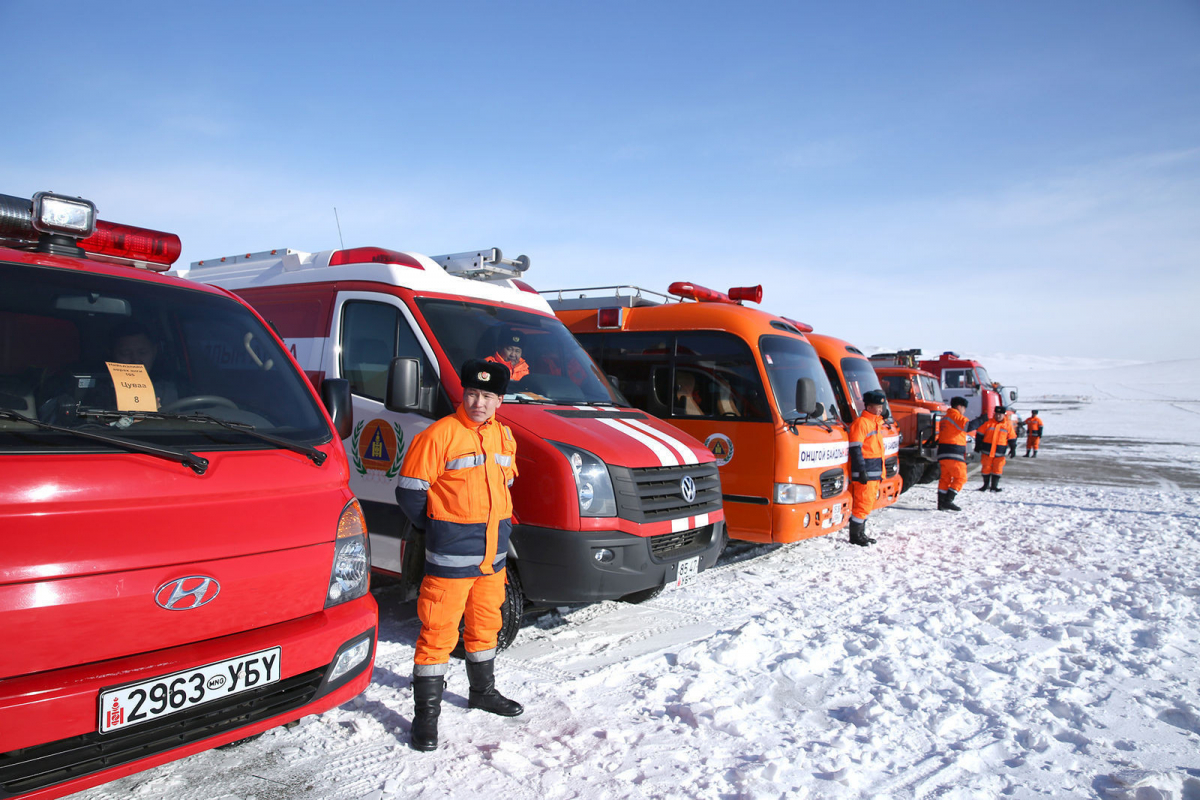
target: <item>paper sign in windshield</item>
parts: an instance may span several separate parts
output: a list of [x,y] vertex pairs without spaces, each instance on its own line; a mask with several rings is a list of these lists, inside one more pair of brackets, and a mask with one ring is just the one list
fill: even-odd
[[154,388],[145,366],[141,364],[130,364],[111,362],[105,362],[113,380],[116,392],[117,411],[157,411],[158,407]]

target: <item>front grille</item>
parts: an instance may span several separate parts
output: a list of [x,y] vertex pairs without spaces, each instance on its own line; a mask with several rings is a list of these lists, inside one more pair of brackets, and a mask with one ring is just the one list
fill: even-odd
[[844,487],[845,481],[844,471],[841,467],[827,470],[820,475],[821,498],[826,499],[833,497],[841,493]]
[[302,707],[314,698],[326,669],[322,667],[264,687],[200,706],[192,710],[114,733],[102,735],[95,732],[0,754],[0,798],[29,792],[163,752]]
[[899,470],[899,461],[898,456],[895,455],[888,458],[885,462],[885,477],[890,478],[898,474]]
[[[609,466],[616,494],[618,517],[639,523],[668,520],[713,512],[721,508],[721,496],[719,474],[715,462],[703,464],[634,469]],[[695,483],[696,493],[694,501],[689,503],[682,497],[681,480],[689,475]]]
[[705,549],[712,540],[713,525],[709,525],[694,529],[658,535],[650,537],[651,555],[657,560],[680,559]]

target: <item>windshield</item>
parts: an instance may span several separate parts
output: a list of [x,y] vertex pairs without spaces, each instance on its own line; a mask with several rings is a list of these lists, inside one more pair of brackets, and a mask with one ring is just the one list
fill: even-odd
[[786,420],[799,416],[795,406],[797,381],[801,378],[811,378],[815,383],[817,400],[824,408],[820,419],[827,421],[838,421],[835,396],[814,349],[808,342],[796,338],[774,335],[765,335],[760,338],[760,348],[770,384],[782,417]]
[[465,361],[474,358],[489,358],[506,363],[513,372],[505,399],[567,404],[590,403],[627,405],[623,398],[615,393],[605,377],[561,322],[556,317],[478,303],[430,298],[417,298],[417,304],[457,373]]
[[989,387],[992,382],[985,368],[981,367],[975,367],[975,370],[980,386]]
[[928,401],[944,402],[937,379],[931,376],[919,375],[918,379],[923,398]]
[[880,377],[881,382],[886,395],[889,400],[894,400],[903,401],[912,399],[912,385],[907,375],[885,375]]
[[[200,450],[269,448],[278,446],[244,433],[207,422],[147,417],[200,413],[254,429],[291,443],[311,445],[330,441],[331,433],[303,379],[258,319],[236,300],[206,292],[139,280],[43,267],[0,263],[0,281],[7,288],[0,300],[0,409],[62,427],[103,434],[144,444]],[[45,430],[13,418],[0,419],[0,451],[44,452],[59,449],[114,451],[121,449],[63,431]]]
[[863,401],[863,395],[870,391],[881,391],[881,387],[876,373],[867,360],[859,358],[842,358],[841,363],[841,368],[856,415],[861,415],[865,408]]

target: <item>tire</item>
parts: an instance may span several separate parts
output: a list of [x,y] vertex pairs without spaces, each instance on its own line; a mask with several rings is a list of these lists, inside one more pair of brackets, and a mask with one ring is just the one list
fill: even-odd
[[923,462],[917,461],[906,461],[901,463],[900,468],[900,473],[902,480],[902,486],[901,493],[907,492],[913,486],[920,482],[926,466]]
[[938,461],[926,464],[919,482],[921,485],[932,483],[936,481],[940,478],[940,465]]
[[[501,609],[502,621],[497,636],[497,651],[507,649],[518,635],[524,611],[524,599],[518,574],[510,562],[507,570],[504,602]],[[450,656],[457,658],[465,658],[465,643],[462,637],[466,621],[459,621],[460,638]]]
[[622,602],[633,604],[639,604],[655,598],[662,593],[664,586],[659,585],[655,587],[630,593],[620,598]]

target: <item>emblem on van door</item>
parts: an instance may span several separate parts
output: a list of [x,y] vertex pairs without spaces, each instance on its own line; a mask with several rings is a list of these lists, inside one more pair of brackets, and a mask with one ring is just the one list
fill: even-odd
[[693,503],[696,498],[696,488],[694,480],[691,476],[684,476],[680,482],[680,487],[683,498],[688,503]]
[[220,585],[216,579],[206,576],[189,576],[165,583],[156,590],[155,603],[166,610],[191,610],[207,604],[216,598],[220,590]]
[[399,424],[381,419],[373,419],[366,422],[361,421],[357,424],[351,437],[351,444],[346,449],[352,460],[353,466],[360,476],[381,477],[390,480],[397,475],[402,464],[404,448],[404,433]]

